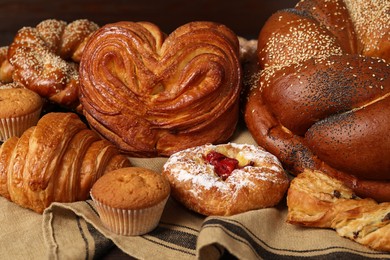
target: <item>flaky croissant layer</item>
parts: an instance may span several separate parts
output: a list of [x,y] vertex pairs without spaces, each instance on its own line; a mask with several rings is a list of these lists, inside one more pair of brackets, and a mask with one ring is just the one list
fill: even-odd
[[305,171],[292,180],[287,197],[288,213],[287,218],[287,222],[292,224],[313,227],[330,228],[335,230],[341,236],[345,237],[376,250],[390,252],[390,202],[377,203],[373,200],[368,198],[362,199],[356,196],[352,190],[343,183],[322,172],[305,169]]
[[75,113],[50,113],[43,116],[36,126],[29,128],[20,138],[13,137],[4,142],[0,149],[0,195],[14,202],[23,207],[28,208],[40,213],[53,202],[73,202],[77,200],[84,200],[88,198],[90,189],[96,180],[106,172],[112,170],[130,165],[128,158],[120,154],[112,144],[102,139],[85,125]]
[[210,22],[193,22],[183,25],[167,36],[154,24],[143,22],[119,22],[104,26],[92,35],[85,48],[80,65],[80,100],[83,106],[85,116],[92,127],[127,153],[137,156],[169,155],[176,151],[200,144],[225,141],[233,134],[238,118],[238,101],[241,85],[241,69],[239,61],[239,45],[237,36],[225,26]]

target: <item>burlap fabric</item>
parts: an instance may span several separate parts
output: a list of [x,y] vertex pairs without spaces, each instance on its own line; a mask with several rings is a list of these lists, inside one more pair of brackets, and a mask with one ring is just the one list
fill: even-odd
[[[290,259],[294,258],[335,259],[364,259],[369,258],[390,259],[390,254],[370,250],[354,242],[338,236],[335,231],[331,230],[304,228],[291,225],[285,222],[287,211],[284,199],[277,207],[252,211],[229,217],[204,217],[186,209],[171,198],[168,202],[158,227],[147,235],[132,237],[118,236],[105,229],[100,220],[91,200],[67,204],[55,203],[41,215],[20,207],[0,197],[0,234],[1,242],[0,259],[97,259],[111,249],[114,244],[124,252],[138,259],[219,259],[226,249],[239,259]],[[135,166],[141,166],[160,171],[166,159],[162,158],[146,159],[130,159]],[[250,134],[243,128],[239,128],[231,141],[239,143],[254,143]]]

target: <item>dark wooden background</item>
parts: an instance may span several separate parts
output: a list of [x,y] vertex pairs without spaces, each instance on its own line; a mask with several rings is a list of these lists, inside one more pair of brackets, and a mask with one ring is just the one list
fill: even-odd
[[298,0],[194,0],[190,1],[176,0],[143,0],[139,1],[129,0],[18,0],[0,0],[0,45],[8,45],[12,40],[17,30],[24,26],[34,26],[44,19],[54,18],[64,20],[68,22],[77,19],[84,18],[92,20],[101,26],[108,23],[126,20],[131,21],[148,21],[153,22],[159,26],[164,32],[169,33],[181,25],[190,21],[201,20],[213,21],[225,24],[239,35],[248,38],[256,38],[262,26],[267,18],[274,12],[279,9],[293,7]]

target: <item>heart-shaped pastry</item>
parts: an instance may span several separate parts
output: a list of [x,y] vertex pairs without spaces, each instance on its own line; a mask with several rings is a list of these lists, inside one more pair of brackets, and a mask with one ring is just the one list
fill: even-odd
[[156,25],[146,22],[119,22],[104,26],[94,33],[86,45],[80,64],[80,100],[86,117],[91,127],[116,145],[123,151],[133,156],[168,156],[182,149],[207,143],[217,143],[226,142],[232,135],[236,127],[239,111],[239,98],[242,78],[239,57],[239,44],[237,36],[226,26],[212,22],[190,22],[178,28],[169,35],[164,34]]

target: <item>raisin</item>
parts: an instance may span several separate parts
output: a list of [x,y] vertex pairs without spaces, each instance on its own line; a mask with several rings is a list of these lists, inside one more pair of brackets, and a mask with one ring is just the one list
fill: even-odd
[[337,190],[334,190],[333,192],[333,196],[337,198],[340,198],[341,197],[341,193]]
[[382,222],[389,221],[390,221],[390,212],[386,214],[382,220]]

